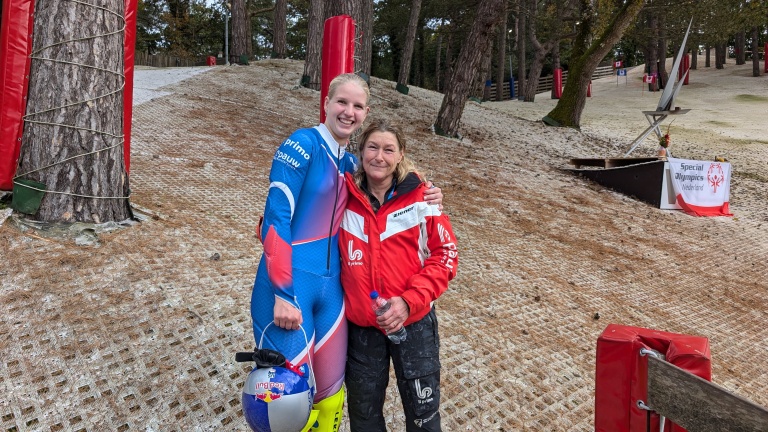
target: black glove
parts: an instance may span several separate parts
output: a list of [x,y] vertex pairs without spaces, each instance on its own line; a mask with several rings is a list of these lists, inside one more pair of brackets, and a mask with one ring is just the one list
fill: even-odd
[[286,367],[286,361],[285,356],[276,350],[266,349],[257,349],[253,352],[240,352],[236,353],[236,362],[245,362],[252,361],[256,363],[256,368],[265,368],[278,366],[279,367]]

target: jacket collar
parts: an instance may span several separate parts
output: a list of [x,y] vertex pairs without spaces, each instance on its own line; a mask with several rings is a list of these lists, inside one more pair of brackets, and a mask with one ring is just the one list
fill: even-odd
[[332,155],[338,155],[339,158],[344,155],[346,150],[346,146],[340,146],[333,137],[332,135],[325,125],[321,123],[314,128],[318,131],[328,147]]

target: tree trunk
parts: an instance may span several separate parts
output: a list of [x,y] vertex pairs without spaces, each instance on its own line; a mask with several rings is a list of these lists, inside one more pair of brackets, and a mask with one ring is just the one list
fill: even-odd
[[360,58],[359,71],[364,73],[369,76],[371,75],[372,63],[372,50],[374,11],[373,0],[363,0],[361,4],[360,19],[356,26],[360,29],[359,33],[361,44],[357,46],[355,55]]
[[[453,74],[453,70],[454,66],[452,56],[452,39],[454,26],[455,25],[451,24],[451,28],[449,29],[448,38],[446,45],[445,56],[445,64],[443,74],[443,84],[449,82]],[[444,90],[445,84],[441,86]]]
[[528,78],[523,92],[524,94],[524,102],[534,102],[537,88],[538,88],[538,83],[544,63],[544,61],[552,46],[551,42],[543,45],[539,44],[537,40],[534,44],[534,57],[530,65],[530,68],[528,72]]
[[286,36],[287,0],[275,0],[274,19],[274,25],[273,46],[272,57],[282,59],[286,58],[287,45]]
[[528,71],[526,84],[521,92],[523,95],[523,101],[528,102],[534,102],[539,80],[544,63],[546,57],[557,42],[557,36],[553,39],[541,44],[536,35],[536,29],[534,24],[537,19],[537,11],[536,0],[531,0],[528,20],[530,24],[530,28],[528,32],[531,45],[534,55],[533,60]]
[[517,96],[518,100],[524,100],[523,90],[526,85],[526,50],[527,28],[527,22],[526,18],[527,12],[527,0],[518,0],[518,7],[517,34],[517,47],[518,71],[517,84],[518,92]]
[[705,67],[711,67],[711,45],[706,43],[705,48],[706,52],[705,53]]
[[308,29],[306,46],[307,46],[304,71],[301,83],[304,86],[319,91],[321,84],[322,41],[323,37],[324,17],[324,0],[311,0],[308,22]]
[[608,53],[640,11],[644,4],[644,0],[626,0],[613,18],[597,37],[589,39],[593,30],[595,15],[591,13],[590,0],[581,0],[581,16],[586,18],[579,25],[579,33],[574,43],[568,78],[563,93],[556,106],[544,119],[547,124],[579,128],[580,120],[586,101],[586,94],[591,77],[599,63]]
[[[758,52],[758,40],[759,34],[758,27],[752,27],[752,38],[751,47],[752,53],[753,77],[760,77],[760,64]],[[764,55],[768,60],[768,52],[764,53]]]
[[424,58],[425,44],[426,38],[424,33],[425,25],[423,18],[418,25],[417,40],[418,43],[414,60],[416,69],[415,72],[414,83],[419,87],[424,88]]
[[696,42],[692,44],[692,48],[690,50],[691,55],[690,68],[691,70],[695,70],[697,69],[698,57],[698,47],[699,45],[697,40]]
[[[125,171],[123,147],[123,91],[118,89],[123,85],[124,33],[83,39],[84,35],[107,34],[123,26],[124,0],[108,0],[100,3],[109,13],[89,5],[51,0],[38,0],[34,18],[33,47],[28,96],[27,115],[20,158],[19,177],[44,183],[48,191],[44,196],[39,209],[34,218],[41,221],[69,223],[74,222],[103,223],[109,221],[122,221],[130,218],[128,177]],[[98,71],[94,67],[101,68],[112,72]]]
[[249,45],[250,47],[247,28],[250,21],[246,13],[245,0],[232,0],[232,53],[235,57],[236,62],[240,61],[241,56],[249,56]]
[[716,69],[723,69],[725,61],[725,47],[726,47],[725,43],[718,42],[715,47],[715,55]]
[[440,78],[441,72],[441,57],[442,41],[443,37],[442,33],[439,33],[437,38],[436,49],[435,74],[435,90],[439,92],[441,89],[441,82]]
[[505,69],[507,61],[506,52],[507,26],[507,3],[504,2],[501,9],[498,13],[504,16],[499,25],[497,43],[497,60],[496,83],[496,100],[500,101],[504,100],[503,95],[503,86],[506,79]]
[[412,0],[410,14],[400,66],[397,83],[403,86],[407,86],[410,75],[410,71],[414,48],[422,0]]
[[745,31],[741,30],[736,33],[735,38],[735,59],[736,65],[742,65],[746,63],[745,59],[746,39],[745,35]]
[[477,90],[476,95],[483,101],[487,101],[490,97],[490,87],[488,84],[491,79],[492,51],[492,41],[491,41],[483,58],[480,69],[477,74],[476,80]]
[[658,58],[659,62],[658,67],[658,72],[659,76],[658,81],[661,87],[667,86],[669,78],[666,68],[667,44],[666,23],[663,15],[660,15],[658,23],[658,30],[659,34],[658,43]]
[[[650,75],[659,75],[659,70],[658,66],[660,57],[659,52],[659,45],[658,40],[659,28],[658,17],[655,11],[650,14],[651,16],[649,22],[651,37],[651,39],[648,56],[648,71]],[[658,91],[658,79],[654,82],[648,84],[649,88],[649,91]]]
[[447,86],[447,91],[443,99],[435,124],[435,132],[450,136],[457,136],[461,116],[472,87],[473,81],[491,43],[495,29],[503,17],[497,12],[506,0],[481,0],[474,23],[468,36],[462,46],[455,69]]

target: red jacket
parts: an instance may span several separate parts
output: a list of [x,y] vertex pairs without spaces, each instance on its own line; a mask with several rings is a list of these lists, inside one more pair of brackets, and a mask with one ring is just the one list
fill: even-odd
[[350,194],[339,232],[339,245],[341,252],[341,280],[344,293],[347,319],[360,326],[377,327],[375,315],[371,307],[370,293],[376,289],[383,298],[402,297],[410,308],[410,314],[404,325],[418,321],[428,313],[432,303],[447,289],[448,283],[456,274],[458,261],[456,241],[448,216],[440,212],[437,205],[428,205],[422,198],[426,187],[420,183],[416,188],[409,191],[397,190],[397,195],[383,203],[378,212],[374,213],[366,194],[355,185],[350,173],[345,176]]

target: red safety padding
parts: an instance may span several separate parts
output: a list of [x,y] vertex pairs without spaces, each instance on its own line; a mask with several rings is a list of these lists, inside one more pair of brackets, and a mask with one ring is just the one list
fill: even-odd
[[354,20],[348,15],[339,15],[327,19],[324,24],[322,56],[321,89],[320,112],[320,121],[322,124],[325,120],[324,102],[328,92],[329,85],[333,78],[341,74],[354,72],[354,46],[355,24]]
[[563,85],[562,82],[562,72],[563,72],[561,68],[556,68],[553,72],[553,83],[551,99],[560,99],[562,96]]
[[[647,404],[647,357],[639,354],[641,348],[649,348],[665,355],[668,362],[705,379],[711,380],[711,367],[709,343],[707,338],[626,326],[610,324],[598,338],[597,347],[595,386],[595,432],[646,432],[647,412],[637,406],[638,399]],[[684,429],[667,421],[666,431],[683,432]],[[659,430],[659,416],[653,413],[651,430]]]
[[[34,0],[3,0],[2,28],[0,32],[0,97],[0,190],[12,190],[13,186],[12,180],[15,175],[19,156],[24,125],[22,119],[26,111],[26,105],[32,44]],[[132,113],[134,61],[136,26],[137,0],[125,0],[125,13],[126,25],[124,47],[124,73],[125,77],[124,98],[124,117],[123,130],[125,138],[124,147],[124,157],[127,173],[130,165],[130,140]]]
[[133,87],[134,69],[134,64],[136,33],[137,7],[137,0],[125,0],[125,9],[124,13],[126,24],[124,44],[124,68],[125,84],[123,96],[124,98],[124,107],[123,127],[124,139],[124,158],[126,173],[130,172],[130,149],[132,122]]
[[33,21],[34,0],[3,0],[2,17],[2,28],[0,32],[0,108],[0,190],[13,190],[12,180],[15,175],[19,156],[23,126],[22,118],[26,110],[26,102],[31,46],[31,32]]

